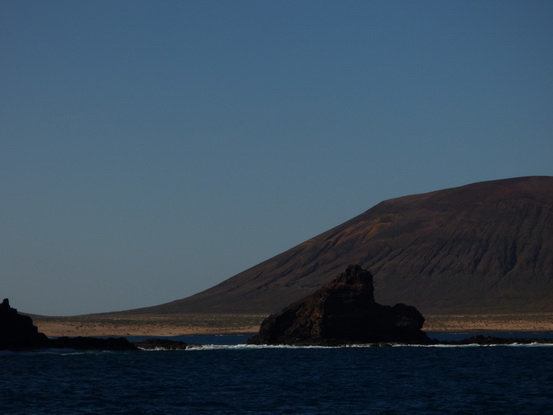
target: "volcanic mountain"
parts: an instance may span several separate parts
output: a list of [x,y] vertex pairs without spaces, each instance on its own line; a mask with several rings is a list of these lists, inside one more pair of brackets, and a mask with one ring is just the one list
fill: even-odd
[[329,282],[349,264],[358,264],[373,273],[377,301],[385,304],[399,302],[415,305],[422,313],[443,314],[471,313],[553,312],[553,177],[534,176],[476,183],[465,186],[387,200],[346,222],[234,276],[211,288],[188,298],[157,306],[132,311],[141,313],[272,313],[313,292]]

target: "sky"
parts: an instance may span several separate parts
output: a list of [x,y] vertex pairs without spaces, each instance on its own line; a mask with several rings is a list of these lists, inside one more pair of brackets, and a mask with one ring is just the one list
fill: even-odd
[[534,175],[553,175],[553,4],[550,0],[382,1],[215,0],[151,1],[132,0],[60,1],[2,0],[0,7],[0,294],[20,311],[46,315],[75,315],[151,306],[191,296],[352,218],[384,200],[487,180]]

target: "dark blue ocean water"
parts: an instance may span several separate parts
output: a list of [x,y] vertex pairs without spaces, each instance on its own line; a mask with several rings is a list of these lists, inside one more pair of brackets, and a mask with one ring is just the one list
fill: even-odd
[[549,414],[553,409],[553,346],[541,346],[390,347],[306,348],[278,347],[270,348],[238,345],[245,337],[192,337],[185,340],[216,345],[183,351],[118,352],[78,352],[53,350],[36,352],[0,352],[0,413],[6,414],[343,414]]

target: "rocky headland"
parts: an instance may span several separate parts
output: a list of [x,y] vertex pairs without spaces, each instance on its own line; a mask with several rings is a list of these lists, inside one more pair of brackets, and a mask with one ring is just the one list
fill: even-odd
[[33,323],[31,317],[18,313],[17,309],[11,307],[8,299],[4,299],[0,306],[0,350],[9,350],[14,351],[44,349],[102,350],[111,351],[138,350],[184,350],[191,346],[184,342],[165,339],[158,339],[154,338],[132,343],[124,337],[112,338],[114,337],[105,338],[84,336],[70,337],[64,336],[56,338],[50,338],[39,332],[37,328]]
[[34,326],[31,318],[27,316],[19,314],[17,309],[11,307],[8,299],[4,299],[0,306],[0,350],[28,348],[37,348],[46,347],[49,341],[48,337],[38,331],[37,327]]
[[11,307],[8,299],[4,299],[0,306],[0,350],[15,350],[50,349],[104,350],[138,350],[137,346],[123,338],[68,337],[63,337],[51,339],[39,332],[37,328],[33,323],[31,317],[18,313],[17,309]]

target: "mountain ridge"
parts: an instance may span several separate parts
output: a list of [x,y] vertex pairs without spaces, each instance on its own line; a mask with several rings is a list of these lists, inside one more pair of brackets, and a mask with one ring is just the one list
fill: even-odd
[[458,313],[499,313],[517,310],[527,312],[553,311],[553,187],[553,176],[530,176],[474,183],[457,187],[385,200],[351,219],[254,266],[206,290],[192,296],[161,305],[126,311],[134,314],[211,313],[271,313],[313,292],[330,281],[337,272],[354,262],[373,272],[380,302],[386,303],[393,301],[412,304],[425,313],[453,314]]

